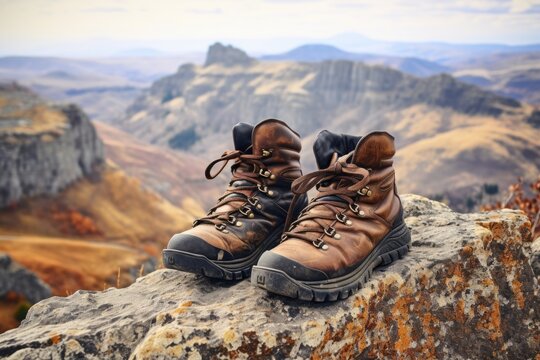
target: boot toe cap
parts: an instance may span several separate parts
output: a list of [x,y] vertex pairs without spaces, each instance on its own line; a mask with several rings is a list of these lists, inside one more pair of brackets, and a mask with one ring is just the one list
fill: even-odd
[[196,236],[188,234],[181,233],[173,236],[168,243],[167,250],[174,250],[186,252],[192,254],[202,255],[211,260],[227,260],[230,258],[230,254],[224,250],[213,246],[204,240]]
[[328,278],[327,274],[322,271],[308,267],[296,261],[271,251],[265,251],[257,263],[257,266],[269,268],[282,271],[284,272],[292,278],[301,281],[318,281],[327,280]]

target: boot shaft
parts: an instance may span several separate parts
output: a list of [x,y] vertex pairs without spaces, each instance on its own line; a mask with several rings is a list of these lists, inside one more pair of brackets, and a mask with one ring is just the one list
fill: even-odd
[[302,175],[300,162],[301,140],[299,134],[294,131],[285,122],[275,119],[267,119],[254,126],[248,124],[242,123],[237,124],[233,129],[233,138],[236,150],[258,156],[262,156],[263,169],[257,169],[263,176],[268,178],[268,183],[273,184],[282,181],[291,181]]
[[314,151],[318,164],[331,166],[337,162],[344,164],[352,164],[369,171],[369,180],[357,193],[358,203],[362,203],[363,213],[372,213],[391,223],[399,213],[401,206],[395,183],[395,171],[393,165],[393,158],[395,151],[394,138],[386,132],[373,132],[361,137],[356,137],[348,135],[338,135],[325,131],[320,134],[314,145]]

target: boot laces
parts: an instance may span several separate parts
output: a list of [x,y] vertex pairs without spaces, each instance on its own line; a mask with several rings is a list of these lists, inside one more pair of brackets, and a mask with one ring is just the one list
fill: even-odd
[[[337,222],[347,225],[353,225],[348,216],[363,218],[365,213],[356,202],[359,197],[371,195],[371,190],[366,186],[369,182],[370,170],[343,162],[337,161],[328,167],[305,175],[295,180],[292,185],[294,196],[286,223],[285,231],[282,236],[282,241],[292,238],[304,240],[323,250],[327,250],[328,246],[324,240],[325,235],[335,239],[341,238],[333,226]],[[302,211],[296,221],[292,222],[292,211],[299,196],[314,187],[318,188],[318,193]],[[310,210],[323,207],[331,211],[326,211],[314,213]],[[301,225],[309,220],[317,224],[311,226]],[[317,234],[317,238],[313,241],[313,235],[309,236],[309,232]],[[327,220],[331,220],[330,227],[323,223]]]
[[[236,160],[231,168],[232,172],[232,177],[225,193],[218,200],[217,204],[209,210],[206,216],[196,219],[193,223],[194,227],[200,224],[212,224],[220,231],[227,233],[227,224],[238,226],[243,225],[238,219],[242,217],[254,218],[254,209],[260,209],[259,199],[252,196],[253,192],[257,190],[272,197],[273,192],[269,190],[265,180],[269,178],[275,179],[275,176],[266,168],[262,160],[271,156],[271,151],[267,150],[263,150],[261,155],[256,155],[243,152],[238,150],[224,152],[221,157],[211,162],[207,167],[205,171],[205,175],[208,180],[213,179],[219,175],[225,168],[230,160]],[[222,161],[223,163],[220,168],[214,173],[212,173],[212,168]],[[216,210],[228,204],[231,208],[225,211],[221,211],[217,212]]]

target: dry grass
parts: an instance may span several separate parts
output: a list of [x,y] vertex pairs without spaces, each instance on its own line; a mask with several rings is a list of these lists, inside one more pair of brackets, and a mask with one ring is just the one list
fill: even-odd
[[213,181],[207,181],[204,177],[204,171],[208,161],[190,154],[147,144],[120,130],[103,123],[95,122],[96,128],[105,145],[108,159],[117,164],[129,175],[141,180],[142,184],[154,190],[174,204],[188,212],[195,217],[201,216],[205,213],[204,209],[214,205],[217,198],[221,195],[225,185],[226,179],[221,177]]
[[[57,133],[58,134],[62,133],[67,122],[66,116],[61,112],[44,104],[39,104],[29,108],[16,110],[11,112],[3,112],[0,118],[0,122],[12,119],[23,119],[29,121],[29,123],[6,127],[2,127],[0,131],[6,131],[30,135],[39,134],[47,132]],[[8,100],[4,99],[0,103],[8,104]]]
[[128,247],[112,244],[97,243],[73,239],[30,236],[0,236],[0,252],[7,252],[14,260],[35,273],[44,281],[50,285],[55,295],[64,296],[71,294],[79,289],[102,290],[104,282],[109,286],[123,287],[128,285],[136,279],[130,273],[130,269],[137,275],[137,270],[149,259],[149,255],[140,250],[135,250]]

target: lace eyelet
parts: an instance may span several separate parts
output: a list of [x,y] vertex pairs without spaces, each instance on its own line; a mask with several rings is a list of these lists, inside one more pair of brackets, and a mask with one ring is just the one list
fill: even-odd
[[272,174],[269,170],[263,169],[261,168],[258,173],[259,173],[259,175],[265,178],[269,178],[273,175]]
[[336,234],[336,232],[335,228],[331,227],[329,227],[324,229],[324,233],[329,236],[332,237]]
[[351,211],[357,214],[360,212],[360,208],[359,208],[358,204],[349,204],[349,207]]
[[248,206],[243,206],[243,207],[239,209],[239,212],[245,216],[249,216],[253,214],[253,210]]
[[259,204],[259,199],[256,197],[251,197],[247,199],[247,201],[250,205],[255,206],[258,204]]
[[226,230],[226,225],[224,224],[215,224],[215,228],[220,231],[224,233],[228,233],[230,231]]
[[368,197],[372,195],[372,192],[369,187],[366,186],[361,189],[357,191],[357,194],[361,196],[368,196]]
[[228,222],[231,224],[235,224],[237,220],[235,216],[233,215],[229,215],[228,218]]
[[271,149],[265,150],[267,149],[262,149],[262,156],[265,158],[271,157],[273,150]]
[[311,243],[317,248],[322,250],[326,250],[328,249],[328,245],[321,239],[319,238],[315,240]]
[[336,215],[336,219],[341,223],[345,223],[344,224],[347,222],[348,218],[345,214],[341,213],[337,213]]
[[267,193],[268,191],[268,187],[265,185],[258,184],[257,187],[259,191],[263,193]]

